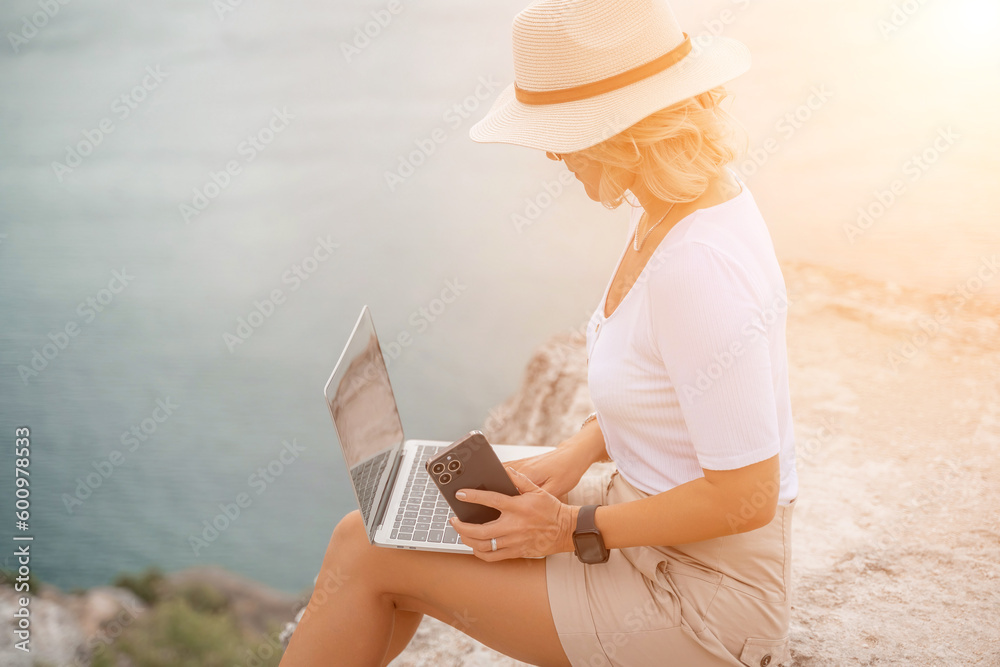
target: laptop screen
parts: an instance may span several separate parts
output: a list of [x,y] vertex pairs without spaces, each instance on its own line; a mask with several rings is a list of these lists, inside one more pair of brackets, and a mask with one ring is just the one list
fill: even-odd
[[402,443],[404,439],[401,422],[369,308],[365,306],[325,389],[325,394],[366,524],[382,473],[388,463],[393,449]]

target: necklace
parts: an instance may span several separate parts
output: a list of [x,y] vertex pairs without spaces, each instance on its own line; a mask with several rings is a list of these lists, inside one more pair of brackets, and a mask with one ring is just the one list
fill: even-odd
[[663,216],[656,223],[651,226],[644,236],[641,242],[638,239],[638,235],[639,225],[637,224],[633,240],[633,247],[636,252],[639,252],[642,246],[648,238],[652,231],[661,223],[665,220],[676,204],[676,202],[674,202]]

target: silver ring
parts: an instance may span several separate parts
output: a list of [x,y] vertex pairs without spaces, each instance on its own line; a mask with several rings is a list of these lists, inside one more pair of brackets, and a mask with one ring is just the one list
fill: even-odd
[[491,538],[491,543],[492,551],[496,551],[497,549],[497,542],[496,538]]

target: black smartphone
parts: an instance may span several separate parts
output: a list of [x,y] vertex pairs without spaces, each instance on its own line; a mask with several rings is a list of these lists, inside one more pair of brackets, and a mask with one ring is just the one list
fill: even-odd
[[474,430],[425,463],[427,471],[459,519],[464,522],[482,524],[500,517],[500,512],[494,508],[483,505],[461,501],[455,497],[455,492],[464,488],[487,490],[514,496],[520,494],[508,475],[505,468],[482,432]]

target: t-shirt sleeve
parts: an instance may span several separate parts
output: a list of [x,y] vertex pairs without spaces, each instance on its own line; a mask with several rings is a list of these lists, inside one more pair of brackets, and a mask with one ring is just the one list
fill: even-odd
[[767,324],[774,317],[765,318],[764,302],[746,269],[730,255],[700,242],[681,242],[650,275],[649,300],[651,336],[677,392],[680,407],[701,467],[710,470],[730,470],[766,460],[781,451]]

